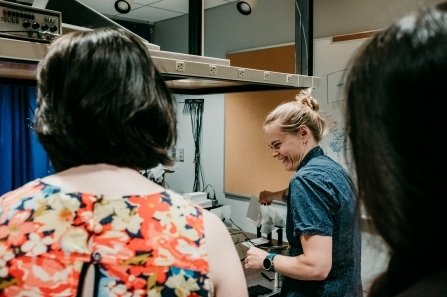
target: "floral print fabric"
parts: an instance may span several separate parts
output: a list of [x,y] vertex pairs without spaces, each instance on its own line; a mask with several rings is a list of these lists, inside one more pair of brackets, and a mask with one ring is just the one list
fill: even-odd
[[128,297],[151,296],[213,296],[213,287],[208,275],[209,271],[204,234],[204,227],[201,209],[181,197],[171,196],[166,192],[143,196],[134,195],[112,199],[90,194],[65,192],[59,188],[36,180],[2,196],[0,200],[0,296],[79,296],[78,287],[83,280],[87,264],[95,265],[96,274],[95,281],[96,296],[124,296]]

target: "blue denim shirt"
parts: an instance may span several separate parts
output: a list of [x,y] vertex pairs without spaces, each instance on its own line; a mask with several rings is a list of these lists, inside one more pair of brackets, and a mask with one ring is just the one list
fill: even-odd
[[333,244],[332,261],[332,268],[326,280],[322,281],[303,281],[284,277],[281,295],[290,297],[301,296],[332,296],[336,297],[347,296],[362,296],[361,269],[361,235],[359,219],[355,216],[356,204],[356,193],[354,185],[348,172],[339,164],[324,153],[321,147],[317,146],[306,155],[290,182],[287,205],[286,236],[290,246],[289,251],[289,256],[297,256],[303,253],[302,246],[298,236],[305,234],[314,235],[331,236]]

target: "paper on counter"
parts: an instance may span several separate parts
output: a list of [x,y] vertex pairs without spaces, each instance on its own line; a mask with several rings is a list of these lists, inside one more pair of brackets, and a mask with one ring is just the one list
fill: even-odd
[[249,248],[250,247],[254,246],[258,246],[260,245],[269,243],[269,242],[266,238],[262,237],[257,238],[251,239],[249,242],[248,240],[241,243],[243,245]]
[[260,207],[259,198],[255,196],[252,196],[251,195],[249,204],[246,215],[247,220],[251,221],[253,223],[257,226],[261,225],[260,224],[260,219],[261,211]]
[[271,233],[273,231],[274,225],[274,221],[273,221],[275,214],[275,210],[270,206],[261,206],[261,210],[260,219],[261,230],[260,231],[265,234]]

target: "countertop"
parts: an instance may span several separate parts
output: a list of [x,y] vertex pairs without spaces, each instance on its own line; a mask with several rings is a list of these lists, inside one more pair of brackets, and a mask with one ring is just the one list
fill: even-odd
[[[261,285],[268,288],[272,289],[274,291],[272,293],[264,295],[258,295],[261,296],[279,296],[280,288],[274,288],[274,284],[275,272],[270,272],[263,270],[245,269],[247,268],[243,267],[247,283],[247,287],[255,285]],[[248,239],[252,239],[256,238],[256,234],[251,233],[235,229],[230,228],[229,231],[231,235],[237,250],[242,263],[245,258],[248,247],[243,244]],[[277,240],[272,240],[272,247],[262,247],[263,249],[270,250],[274,249],[278,253],[283,253],[286,251],[287,245],[275,246]]]

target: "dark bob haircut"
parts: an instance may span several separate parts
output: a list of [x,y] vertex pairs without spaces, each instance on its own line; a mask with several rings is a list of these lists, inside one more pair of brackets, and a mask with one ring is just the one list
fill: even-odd
[[176,102],[160,74],[155,67],[147,48],[139,38],[121,29],[101,28],[90,31],[74,32],[64,35],[52,42],[46,56],[39,64],[37,70],[38,94],[34,129],[41,143],[46,150],[54,168],[58,171],[86,164],[104,163],[137,169],[153,168],[159,164],[168,165],[173,164],[167,150],[175,144],[177,138],[176,117]]
[[[447,203],[445,186],[446,180],[442,173],[445,168],[445,147],[441,144],[447,128],[443,106],[447,97],[447,1],[408,15],[397,21],[385,30],[378,32],[354,57],[350,64],[351,69],[346,81],[347,121],[357,177],[359,196],[374,230],[386,241],[390,256],[388,267],[372,285],[368,296],[397,296],[415,283],[447,266],[447,255],[445,247],[440,241],[447,227],[445,216]],[[420,296],[436,295],[428,293]],[[417,294],[401,294],[408,296]]]

